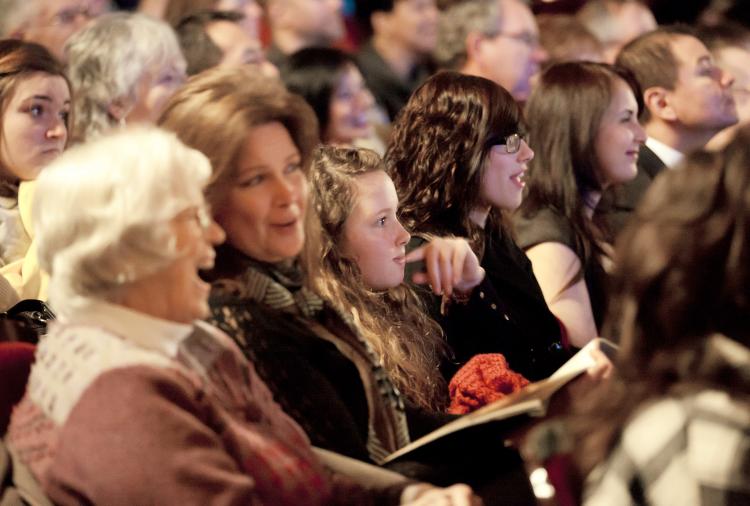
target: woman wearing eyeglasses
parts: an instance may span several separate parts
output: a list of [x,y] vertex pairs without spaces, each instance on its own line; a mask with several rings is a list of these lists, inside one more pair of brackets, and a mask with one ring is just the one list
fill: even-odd
[[640,92],[634,78],[623,69],[605,64],[570,62],[553,65],[544,72],[527,105],[531,144],[538,156],[529,166],[527,194],[519,211],[514,218],[519,246],[525,249],[550,309],[561,320],[572,345],[580,347],[599,335],[606,308],[606,276],[604,265],[608,258],[604,232],[591,219],[604,188],[633,179],[640,145],[645,141],[645,134],[638,121]]
[[508,92],[489,80],[452,72],[442,72],[431,77],[411,97],[395,124],[385,161],[400,198],[402,222],[415,237],[412,244],[433,235],[466,237],[487,273],[485,279],[468,296],[434,297],[431,301],[432,313],[441,325],[454,355],[443,367],[443,374],[449,378],[474,355],[481,353],[503,353],[511,369],[531,380],[544,379],[568,358],[557,320],[549,310],[526,257],[514,242],[502,214],[513,211],[521,204],[524,172],[534,153],[523,138],[526,130],[521,109]]

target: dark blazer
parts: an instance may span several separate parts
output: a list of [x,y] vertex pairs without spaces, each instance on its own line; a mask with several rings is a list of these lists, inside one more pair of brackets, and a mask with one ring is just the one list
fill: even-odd
[[595,212],[594,220],[606,231],[610,239],[614,239],[622,230],[655,177],[667,166],[654,152],[642,144],[639,154],[637,165],[638,170],[635,178],[629,182],[615,186],[605,190]]

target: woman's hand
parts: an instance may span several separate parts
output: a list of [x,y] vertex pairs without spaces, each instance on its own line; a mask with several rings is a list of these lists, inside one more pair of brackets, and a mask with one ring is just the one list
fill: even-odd
[[447,238],[435,237],[427,244],[410,252],[406,257],[406,262],[424,261],[425,271],[416,273],[412,276],[412,282],[419,284],[429,283],[435,294],[449,297],[453,294],[454,290],[464,294],[468,293],[484,279],[485,272],[467,241],[462,238]]
[[405,488],[401,497],[401,505],[416,506],[480,506],[483,504],[481,499],[473,494],[472,490],[468,485],[462,484],[457,484],[447,488],[439,488],[423,483],[419,483]]

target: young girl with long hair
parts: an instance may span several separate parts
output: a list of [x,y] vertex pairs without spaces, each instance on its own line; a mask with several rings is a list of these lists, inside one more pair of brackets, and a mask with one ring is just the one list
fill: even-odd
[[[406,260],[415,257],[414,251],[407,258],[405,248],[410,237],[397,218],[398,200],[395,189],[379,156],[370,150],[327,147],[320,147],[316,153],[311,170],[311,202],[317,212],[317,220],[308,227],[308,239],[303,255],[308,273],[316,290],[328,300],[336,301],[344,311],[350,312],[366,338],[382,361],[391,379],[406,397],[421,407],[439,411],[445,408],[448,390],[439,370],[440,361],[447,351],[439,325],[429,317],[421,300],[411,288],[403,283]],[[468,291],[482,279],[484,273],[466,242],[462,240],[435,238],[428,246],[428,258],[441,248],[455,265],[454,274],[470,273],[450,290]]]

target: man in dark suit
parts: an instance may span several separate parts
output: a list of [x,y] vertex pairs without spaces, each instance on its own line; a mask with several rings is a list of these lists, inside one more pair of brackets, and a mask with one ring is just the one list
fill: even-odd
[[641,117],[648,138],[639,155],[637,176],[625,184],[605,190],[596,213],[596,219],[614,238],[625,224],[656,175],[666,167],[672,167],[679,163],[685,154],[701,148],[719,131],[737,122],[737,114],[730,88],[734,78],[718,68],[706,46],[685,26],[667,26],[645,34],[626,45],[617,57],[617,63],[633,72],[642,89],[644,106]]

